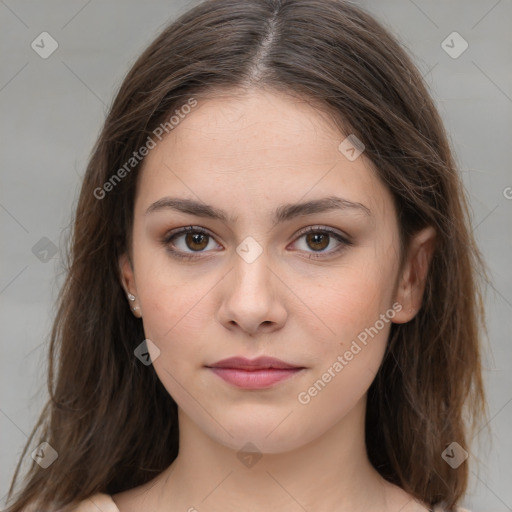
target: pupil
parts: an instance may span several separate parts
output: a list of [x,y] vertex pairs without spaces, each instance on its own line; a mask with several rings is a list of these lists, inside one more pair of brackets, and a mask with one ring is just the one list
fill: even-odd
[[322,245],[321,240],[324,239],[324,242],[327,241],[327,244],[324,243],[322,247],[317,247],[315,248],[320,250],[326,248],[328,244],[328,238],[325,234],[315,233],[313,234],[308,235],[308,243],[310,243],[313,238],[312,243],[313,245],[318,244]]
[[[190,249],[195,249],[199,250],[204,249],[207,245],[207,243],[204,243],[206,241],[206,237],[205,235],[200,233],[192,234],[188,233],[190,234],[187,234],[187,247],[188,245]],[[195,248],[189,246],[189,241],[193,245],[200,245],[200,247],[199,248],[195,247]],[[201,243],[202,238],[203,239],[203,243],[202,244]]]

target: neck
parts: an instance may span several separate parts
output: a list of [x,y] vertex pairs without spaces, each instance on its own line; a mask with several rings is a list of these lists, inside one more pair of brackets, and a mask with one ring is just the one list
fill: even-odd
[[[393,493],[393,507],[397,504],[397,489],[382,478],[368,460],[364,438],[365,396],[344,419],[310,443],[284,453],[258,454],[240,459],[237,451],[220,444],[206,434],[179,408],[180,442],[179,455],[173,463],[158,479],[160,489],[158,501],[163,510],[196,510],[220,511],[227,512],[243,509],[255,512],[277,509],[281,511],[314,510],[331,510],[356,512],[364,510],[386,510]],[[404,494],[398,503],[405,504],[411,499]]]

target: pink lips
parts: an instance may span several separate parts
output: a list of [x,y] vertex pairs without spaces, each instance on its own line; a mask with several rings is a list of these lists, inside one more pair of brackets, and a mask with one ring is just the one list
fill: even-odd
[[278,359],[263,356],[256,359],[251,360],[241,357],[234,357],[222,360],[208,366],[213,372],[224,380],[236,386],[246,389],[259,389],[269,387],[276,383],[292,376],[305,368],[292,365]]

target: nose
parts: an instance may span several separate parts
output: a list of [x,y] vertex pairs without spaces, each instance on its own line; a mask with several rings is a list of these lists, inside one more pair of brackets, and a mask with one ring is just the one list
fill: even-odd
[[283,327],[287,317],[287,311],[283,302],[286,286],[276,272],[270,268],[268,260],[264,251],[256,260],[249,263],[237,254],[234,255],[234,266],[223,281],[223,299],[218,312],[218,319],[226,328],[233,330],[237,328],[253,336],[259,332],[270,333]]

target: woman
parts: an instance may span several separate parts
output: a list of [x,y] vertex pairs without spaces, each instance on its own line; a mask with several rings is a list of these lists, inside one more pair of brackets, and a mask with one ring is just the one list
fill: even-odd
[[9,510],[150,511],[249,509],[371,511],[455,510],[467,487],[469,442],[485,410],[479,343],[483,317],[478,280],[484,269],[471,233],[463,190],[440,118],[418,71],[393,37],[368,14],[349,3],[333,0],[208,0],[190,10],[162,32],[136,62],[118,92],[88,166],[76,212],[69,269],[53,330],[50,357],[51,398],[32,434],[41,444],[22,488]]

